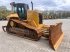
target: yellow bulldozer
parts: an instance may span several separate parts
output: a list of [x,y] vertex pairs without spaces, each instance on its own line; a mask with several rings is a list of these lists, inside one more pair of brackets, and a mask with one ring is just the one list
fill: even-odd
[[[60,44],[63,38],[63,34],[62,30],[61,26],[62,28],[62,23],[57,23],[54,25],[47,25],[49,24],[45,25],[43,24],[42,21],[43,19],[41,18],[43,18],[41,13],[39,13],[33,10],[33,4],[31,1],[32,5],[32,10],[29,10],[29,8],[28,4],[22,3],[17,3],[13,2],[11,3],[12,9],[12,13],[11,14],[7,16],[8,20],[7,26],[2,26],[3,30],[7,32],[7,33],[11,33],[17,35],[18,36],[22,36],[27,38],[33,40],[37,41],[38,40],[42,37],[43,37],[47,39],[48,39],[49,43],[54,50],[56,50]],[[5,29],[6,27],[6,31]]]

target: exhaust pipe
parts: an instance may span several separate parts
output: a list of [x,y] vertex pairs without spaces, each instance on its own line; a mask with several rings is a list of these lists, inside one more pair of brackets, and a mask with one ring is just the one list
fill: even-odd
[[33,11],[33,2],[31,0],[32,9]]
[[13,13],[13,10],[14,6],[12,6],[16,3],[15,2],[11,2],[10,4],[12,8],[11,9]]

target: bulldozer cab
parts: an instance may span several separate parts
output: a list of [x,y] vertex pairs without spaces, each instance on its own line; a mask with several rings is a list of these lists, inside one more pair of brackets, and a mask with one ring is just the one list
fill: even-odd
[[12,5],[12,10],[13,10],[15,14],[16,12],[21,20],[26,20],[27,16],[27,11],[29,8],[27,4],[21,3],[14,3],[10,4]]
[[[28,20],[33,19],[30,21],[34,20],[34,24],[35,22],[38,26],[38,24],[42,24],[42,15],[37,12],[32,10],[28,10],[29,8],[29,6],[27,4],[23,3],[17,3],[13,2],[9,4],[12,6],[12,11],[15,13],[17,13],[20,20]],[[33,7],[32,6],[32,8],[33,8]],[[33,23],[32,22],[32,24],[33,24]]]

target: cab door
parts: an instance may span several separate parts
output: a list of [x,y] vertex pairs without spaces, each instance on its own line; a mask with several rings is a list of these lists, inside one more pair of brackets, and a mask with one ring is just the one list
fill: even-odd
[[26,15],[25,17],[26,14],[25,11],[23,7],[17,7],[17,13],[18,15],[21,20],[25,20],[26,19]]

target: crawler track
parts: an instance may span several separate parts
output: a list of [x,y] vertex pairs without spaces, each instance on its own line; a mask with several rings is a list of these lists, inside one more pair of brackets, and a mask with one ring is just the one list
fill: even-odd
[[[13,20],[13,19],[9,21],[7,26],[6,29],[7,32],[10,33],[18,34],[18,36],[22,36],[33,40],[39,40],[41,36],[38,36],[39,33],[39,35],[42,34],[38,32],[33,28],[29,26],[25,23],[23,22],[22,24],[22,22],[18,20]],[[11,22],[12,22],[16,25],[12,26],[11,26]]]

